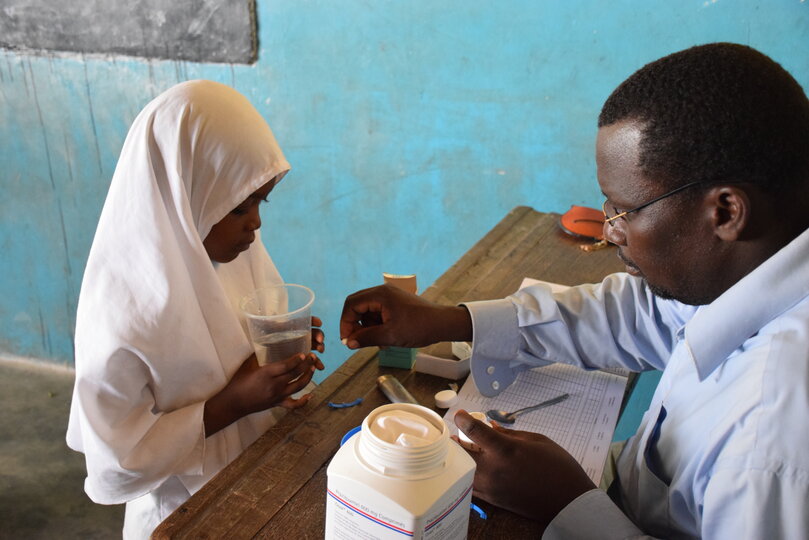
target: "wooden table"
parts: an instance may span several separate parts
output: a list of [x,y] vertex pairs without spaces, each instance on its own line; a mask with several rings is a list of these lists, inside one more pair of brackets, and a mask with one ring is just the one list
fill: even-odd
[[[319,385],[307,407],[289,413],[162,523],[154,532],[153,538],[270,538],[319,539],[324,537],[326,493],[326,469],[344,434],[361,423],[367,413],[388,402],[376,386],[377,376],[387,373],[393,373],[421,404],[432,405],[434,393],[447,387],[446,379],[411,371],[379,367],[376,358],[377,348],[368,348],[357,352]],[[598,281],[606,274],[624,269],[612,248],[589,252],[579,250],[580,241],[564,234],[558,227],[558,215],[541,213],[527,207],[516,207],[422,295],[436,302],[454,305],[462,301],[502,298],[516,290],[524,276],[570,285]],[[536,538],[541,533],[534,522],[478,501],[489,515],[484,521],[472,512],[468,538]],[[359,397],[365,398],[360,406],[342,409],[330,409],[326,403],[352,401]]]

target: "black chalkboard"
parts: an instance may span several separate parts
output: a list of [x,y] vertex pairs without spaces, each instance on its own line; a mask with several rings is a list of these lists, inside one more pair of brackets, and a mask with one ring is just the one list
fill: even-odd
[[112,54],[203,62],[232,63],[251,63],[257,59],[255,0],[0,0],[0,47],[21,51],[61,51],[83,53]]

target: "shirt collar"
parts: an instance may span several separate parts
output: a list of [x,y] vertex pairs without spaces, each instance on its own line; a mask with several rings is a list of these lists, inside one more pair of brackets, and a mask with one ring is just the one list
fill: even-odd
[[700,380],[704,380],[713,371],[735,350],[765,325],[809,294],[809,228],[735,284],[710,304],[701,307],[685,327],[685,340],[687,348],[695,364]]

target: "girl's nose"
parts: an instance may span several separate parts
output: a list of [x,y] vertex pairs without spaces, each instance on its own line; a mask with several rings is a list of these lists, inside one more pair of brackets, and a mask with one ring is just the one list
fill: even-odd
[[251,230],[256,230],[260,228],[262,223],[260,215],[257,204],[252,212],[251,210],[250,218],[247,222],[247,227]]

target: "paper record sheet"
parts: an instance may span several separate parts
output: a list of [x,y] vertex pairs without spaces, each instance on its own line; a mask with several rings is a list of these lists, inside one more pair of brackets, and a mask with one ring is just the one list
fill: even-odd
[[540,433],[550,438],[570,453],[580,464],[595,484],[599,484],[617,420],[627,380],[625,376],[599,371],[586,371],[574,366],[559,364],[547,366],[526,371],[520,374],[512,385],[494,398],[483,397],[478,391],[470,376],[459,393],[459,402],[446,412],[444,418],[453,433],[457,432],[452,419],[458,409],[484,412],[494,408],[511,411],[530,406],[566,393],[570,394],[569,398],[562,402],[543,409],[522,414],[507,428]]
[[[473,378],[469,377],[459,393],[458,403],[446,412],[444,418],[452,433],[458,433],[452,418],[458,409],[485,412],[491,409],[498,409],[510,412],[568,393],[570,397],[563,402],[518,416],[514,424],[504,427],[544,434],[561,446],[577,460],[595,484],[599,485],[617,421],[629,373],[621,369],[610,372],[596,370],[590,371],[566,364],[552,364],[522,372],[512,384],[497,396],[492,398],[483,397],[474,385]],[[565,290],[566,286],[526,278],[519,288],[538,283],[546,283],[554,292]]]

